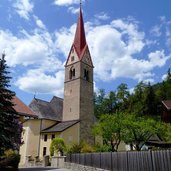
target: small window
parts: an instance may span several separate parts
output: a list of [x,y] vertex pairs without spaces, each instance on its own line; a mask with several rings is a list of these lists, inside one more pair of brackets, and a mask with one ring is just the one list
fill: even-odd
[[72,76],[75,77],[75,69],[73,69],[73,71]]
[[88,81],[89,81],[89,71],[85,69],[84,70],[84,79]]
[[74,56],[72,56],[71,59],[71,61],[74,61]]
[[75,78],[75,68],[71,68],[69,74],[69,78],[71,79]]
[[69,78],[72,79],[72,70],[70,70],[69,74]]
[[44,147],[43,148],[43,156],[47,155],[46,154],[46,149],[48,148]]
[[47,139],[47,134],[45,134],[44,136],[44,140],[46,143]]
[[55,137],[55,134],[52,134],[51,140],[52,138],[52,141]]

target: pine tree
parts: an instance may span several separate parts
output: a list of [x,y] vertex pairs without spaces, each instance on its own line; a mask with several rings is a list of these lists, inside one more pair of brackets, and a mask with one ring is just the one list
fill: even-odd
[[157,102],[156,97],[153,86],[149,85],[151,84],[149,83],[146,88],[144,92],[145,96],[144,101],[145,105],[144,110],[144,114],[150,116],[150,115],[152,116],[156,116],[157,114]]
[[135,87],[134,92],[131,96],[130,98],[129,96],[129,110],[127,110],[131,113],[133,113],[139,116],[143,116],[145,114],[144,110],[146,105],[144,102],[144,93],[147,86],[144,82],[139,82],[141,83],[137,83],[139,84]]
[[2,59],[0,59],[0,156],[2,156],[5,150],[9,149],[18,150],[21,139],[21,132],[22,128],[20,124],[19,123],[18,116],[17,112],[13,109],[13,105],[14,106],[11,100],[15,94],[14,92],[8,89],[10,86],[9,84],[11,77],[8,76],[9,72],[8,70],[8,66],[6,64],[5,58],[5,54],[3,54],[2,57]]

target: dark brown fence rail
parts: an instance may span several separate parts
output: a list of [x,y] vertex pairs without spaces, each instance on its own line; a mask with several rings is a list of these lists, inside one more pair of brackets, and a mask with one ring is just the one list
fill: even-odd
[[132,152],[134,151],[128,152],[116,152],[96,153],[75,154],[73,154],[67,155],[66,160],[66,162],[76,163],[77,164],[94,167],[113,171],[171,171],[171,150],[162,150],[160,151],[148,151]]

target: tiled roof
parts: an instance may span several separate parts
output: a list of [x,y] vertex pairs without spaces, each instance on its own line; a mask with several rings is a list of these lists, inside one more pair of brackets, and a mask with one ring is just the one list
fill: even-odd
[[14,103],[13,109],[14,107],[15,111],[17,111],[20,115],[31,116],[35,117],[36,116],[30,108],[21,101],[18,97],[14,96],[12,100],[13,105]]
[[79,122],[79,120],[76,120],[72,121],[66,121],[59,123],[56,124],[52,126],[41,131],[43,133],[59,132],[61,132],[65,130]]
[[60,121],[62,120],[63,102],[63,99],[59,98],[54,96],[50,102],[49,102],[42,100],[34,98],[30,104],[29,106],[38,117],[38,118],[43,119],[47,119],[51,120]]
[[78,57],[81,58],[82,56],[81,57],[82,52],[84,49],[87,43],[86,42],[86,38],[85,34],[84,25],[82,13],[81,7],[80,6],[80,11],[78,20],[77,25],[76,31],[75,35],[74,42],[73,44],[76,50]]
[[166,101],[162,101],[163,105],[168,109],[166,110],[171,110],[171,100],[164,100]]

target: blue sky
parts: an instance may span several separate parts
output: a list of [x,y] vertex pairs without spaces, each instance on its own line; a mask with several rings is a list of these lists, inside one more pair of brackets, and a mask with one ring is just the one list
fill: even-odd
[[[115,90],[120,83],[127,83],[130,90],[140,81],[150,82],[154,84],[163,80],[168,69],[171,65],[171,0],[145,0],[141,1],[135,0],[83,0],[83,11],[87,41],[88,43],[94,65],[94,72],[95,90],[102,88],[107,92],[111,90]],[[50,100],[53,95],[63,97],[64,65],[74,38],[76,24],[78,16],[79,0],[0,0],[0,51],[2,54],[5,50],[7,63],[10,68],[12,78],[11,85],[11,89],[16,92],[16,95],[28,105],[31,101],[35,94],[38,99]]]

